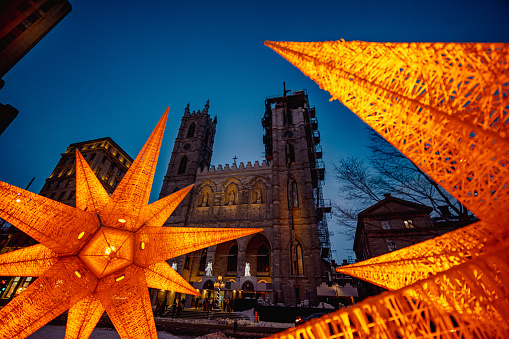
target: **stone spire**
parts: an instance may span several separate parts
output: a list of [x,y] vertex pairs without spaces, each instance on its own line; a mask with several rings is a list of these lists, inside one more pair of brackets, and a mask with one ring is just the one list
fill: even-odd
[[205,107],[203,111],[203,113],[208,114],[209,104],[209,100],[207,100]]

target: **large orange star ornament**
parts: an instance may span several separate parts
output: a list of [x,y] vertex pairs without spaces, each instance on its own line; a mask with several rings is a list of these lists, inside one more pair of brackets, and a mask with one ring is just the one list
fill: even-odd
[[[509,43],[385,43],[342,40],[321,42],[264,42],[307,75],[370,126],[478,217],[480,221],[436,238],[348,266],[340,267],[339,271],[392,290],[277,334],[271,338],[498,338],[509,338],[509,181]],[[381,238],[396,235],[380,234]]]
[[81,154],[76,150],[76,207],[71,207],[0,181],[0,217],[9,222],[38,241],[37,245],[0,255],[0,276],[39,276],[37,280],[18,296],[0,310],[0,338],[26,337],[65,311],[69,309],[65,339],[88,338],[105,310],[122,338],[158,338],[148,291],[148,287],[196,295],[197,291],[164,261],[168,259],[206,247],[261,231],[260,229],[237,228],[161,227],[192,187],[188,187],[148,205],[149,196],[169,109],[168,108],[123,179],[110,197],[94,174]]

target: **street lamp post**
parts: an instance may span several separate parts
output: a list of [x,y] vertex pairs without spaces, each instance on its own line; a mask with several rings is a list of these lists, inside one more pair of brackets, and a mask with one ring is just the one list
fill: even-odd
[[215,288],[217,292],[216,299],[216,305],[218,309],[219,307],[220,293],[221,289],[225,287],[225,285],[222,279],[222,275],[218,276],[217,280],[214,284],[214,288]]

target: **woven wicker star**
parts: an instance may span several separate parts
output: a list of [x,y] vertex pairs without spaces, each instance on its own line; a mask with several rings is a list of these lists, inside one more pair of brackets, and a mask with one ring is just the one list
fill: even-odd
[[[509,228],[507,224],[509,213],[509,43],[385,43],[341,40],[321,42],[264,42],[312,79],[364,121],[478,217],[480,221],[433,239],[355,264],[339,268],[339,272],[354,276],[391,290],[330,314],[277,334],[273,338],[509,338]],[[379,235],[398,238],[388,233]]]
[[0,255],[0,276],[35,276],[40,277],[17,297],[0,310],[0,338],[26,337],[65,311],[69,309],[65,338],[88,338],[105,310],[122,338],[158,338],[148,291],[148,287],[196,295],[197,291],[164,261],[168,259],[206,247],[261,231],[260,229],[242,228],[161,227],[192,187],[187,187],[153,203],[148,205],[149,196],[169,109],[168,107],[136,159],[111,197],[107,193],[81,154],[76,150],[76,207],[71,207],[5,183],[0,182],[0,217],[37,240],[40,244]]

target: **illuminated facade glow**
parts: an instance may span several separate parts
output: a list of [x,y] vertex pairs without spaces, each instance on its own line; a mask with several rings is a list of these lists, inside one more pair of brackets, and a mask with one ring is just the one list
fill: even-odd
[[66,333],[66,338],[88,338],[105,310],[122,338],[157,338],[148,287],[197,295],[197,291],[167,264],[164,260],[206,247],[255,233],[261,230],[252,228],[228,229],[160,227],[192,188],[191,185],[149,205],[148,200],[168,112],[168,108],[138,156],[110,198],[79,151],[76,151],[76,207],[69,206],[10,185],[0,182],[0,216],[41,243],[36,245],[0,255],[0,276],[39,276],[37,280],[18,296],[0,310],[0,338],[28,336],[63,312],[69,309]]
[[508,132],[509,84],[509,44],[495,43],[375,43],[355,41],[303,42],[277,42],[265,41],[266,45],[275,50],[332,95],[379,133],[477,216],[481,221],[443,236],[340,269],[340,271],[393,290],[275,335],[274,338],[399,337],[440,338],[506,338],[509,334],[509,230],[506,222],[509,204],[509,176],[507,172],[509,148]]

